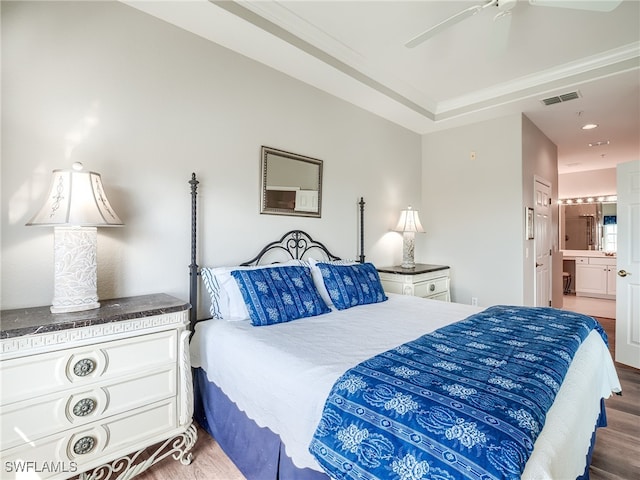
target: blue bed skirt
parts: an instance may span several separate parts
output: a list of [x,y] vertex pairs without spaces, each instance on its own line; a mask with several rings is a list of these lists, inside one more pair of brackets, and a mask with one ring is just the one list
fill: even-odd
[[194,389],[195,393],[194,418],[217,442],[222,449],[248,480],[330,480],[326,474],[309,469],[298,469],[285,453],[284,447],[278,435],[267,428],[261,428],[243,412],[214,384],[208,381],[206,374],[200,367],[194,370]]
[[[214,384],[208,381],[206,374],[200,367],[193,370],[195,398],[194,418],[217,442],[222,449],[248,480],[330,480],[326,474],[309,469],[298,469],[286,454],[279,436],[267,428],[260,427],[243,412]],[[597,428],[607,426],[604,401],[601,399],[601,411],[592,435],[590,448],[586,458],[585,472],[576,480],[589,480],[589,467],[591,463]]]

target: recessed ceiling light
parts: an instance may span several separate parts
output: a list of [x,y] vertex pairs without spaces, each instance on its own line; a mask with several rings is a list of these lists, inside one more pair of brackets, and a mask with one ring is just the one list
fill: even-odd
[[597,128],[599,126],[596,124],[586,124],[582,126],[583,131],[584,130],[589,130]]
[[611,142],[608,140],[602,140],[604,141],[600,141],[589,143],[588,146],[593,147],[598,146],[602,146],[607,145]]

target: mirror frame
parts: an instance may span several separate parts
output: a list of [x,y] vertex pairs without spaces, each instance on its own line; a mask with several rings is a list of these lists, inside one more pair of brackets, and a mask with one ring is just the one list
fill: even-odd
[[[261,146],[261,204],[260,213],[265,214],[299,216],[321,218],[323,161],[321,160],[277,149],[271,147]],[[286,208],[276,207],[268,205],[268,190],[267,177],[269,170],[269,166],[278,156],[287,159],[302,162],[318,168],[317,183],[317,211],[313,211],[295,210],[295,208]],[[295,191],[298,186],[290,185],[277,185],[285,187],[284,191]]]

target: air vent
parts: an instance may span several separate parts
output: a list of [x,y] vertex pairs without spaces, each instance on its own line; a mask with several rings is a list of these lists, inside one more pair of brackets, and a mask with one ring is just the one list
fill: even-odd
[[573,92],[569,92],[561,95],[551,97],[541,100],[544,105],[547,106],[580,98],[581,94],[577,91]]

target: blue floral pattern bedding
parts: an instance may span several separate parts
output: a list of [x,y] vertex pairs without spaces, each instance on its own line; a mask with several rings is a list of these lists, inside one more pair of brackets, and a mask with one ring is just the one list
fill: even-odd
[[326,402],[322,416],[310,446],[310,451],[329,475],[336,479],[452,480],[457,479],[519,479],[573,357],[581,343],[594,328],[607,342],[606,333],[594,319],[580,314],[547,308],[494,306],[464,320],[440,329],[367,360],[346,372],[335,384]]

